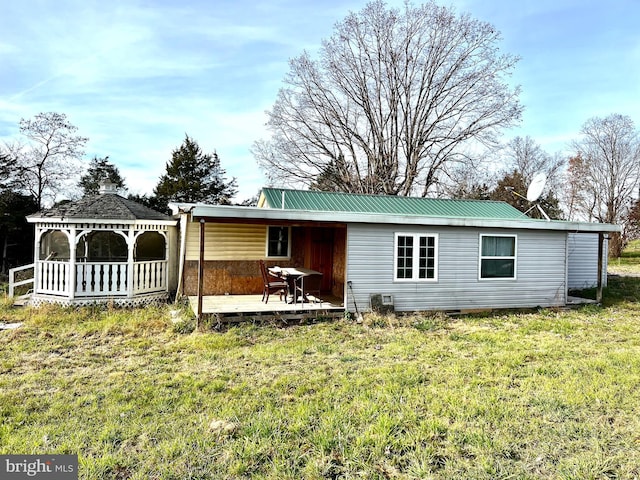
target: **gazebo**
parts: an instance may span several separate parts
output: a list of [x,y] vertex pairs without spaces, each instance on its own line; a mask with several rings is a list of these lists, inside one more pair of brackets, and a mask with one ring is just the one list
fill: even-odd
[[35,239],[33,291],[29,302],[36,305],[47,302],[72,305],[96,303],[111,303],[121,306],[132,306],[166,300],[176,287],[176,219],[118,195],[114,185],[106,183],[101,186],[99,195],[89,196],[39,212],[27,217],[28,222],[35,224]]

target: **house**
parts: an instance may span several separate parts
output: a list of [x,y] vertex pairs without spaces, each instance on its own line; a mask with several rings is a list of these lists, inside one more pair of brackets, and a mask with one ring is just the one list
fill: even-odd
[[33,272],[31,304],[52,303],[75,305],[110,302],[123,307],[168,300],[171,291],[175,291],[177,280],[177,220],[118,195],[112,184],[107,183],[101,186],[100,194],[50,208],[27,217],[27,221],[35,225],[34,264],[19,269],[32,268]]
[[202,307],[202,297],[255,295],[261,293],[263,285],[257,263],[262,259],[270,266],[308,268],[322,273],[322,291],[349,311],[370,309],[372,299],[393,305],[395,311],[457,310],[564,306],[570,302],[569,289],[597,285],[599,294],[606,279],[606,235],[621,230],[617,225],[531,219],[505,202],[433,199],[264,188],[257,207],[222,206],[197,204],[173,204],[172,208],[180,220],[178,294],[198,298],[198,313],[207,313]]

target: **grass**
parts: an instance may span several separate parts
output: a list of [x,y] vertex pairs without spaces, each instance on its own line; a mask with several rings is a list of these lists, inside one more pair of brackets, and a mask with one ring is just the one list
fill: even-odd
[[620,258],[609,258],[608,263],[608,272],[620,275],[640,275],[640,240],[634,240],[629,243]]
[[6,302],[0,306],[0,320],[25,323],[21,329],[0,332],[0,454],[78,453],[81,479],[145,479],[453,479],[633,479],[640,475],[640,278],[616,278],[605,292],[605,307],[591,306],[576,310],[478,315],[451,319],[444,316],[366,317],[362,324],[346,320],[285,328],[246,324],[218,333],[181,333],[190,330],[173,325],[168,308],[125,310],[90,308],[76,310],[53,307],[13,309]]

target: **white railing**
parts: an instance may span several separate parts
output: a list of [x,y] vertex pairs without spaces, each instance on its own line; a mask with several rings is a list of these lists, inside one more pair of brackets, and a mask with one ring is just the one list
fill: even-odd
[[162,291],[166,290],[167,284],[167,263],[166,259],[161,261],[152,261],[138,262],[134,263],[134,275],[133,277],[134,293],[145,293],[149,292]]
[[29,278],[20,281],[16,281],[16,275],[18,272],[34,268],[34,263],[15,268],[9,269],[9,285],[8,296],[13,298],[15,291],[15,287],[17,287],[34,283],[33,275]]
[[[129,295],[129,267],[127,262],[80,262],[75,264],[75,297],[124,296]],[[70,297],[71,279],[70,263],[61,261],[41,261],[36,264],[37,272],[37,280],[33,290],[37,293],[56,295],[62,295]],[[131,294],[165,291],[167,287],[167,260],[136,262],[133,265]]]
[[114,296],[127,295],[128,291],[127,284],[127,272],[128,266],[126,262],[111,263],[105,262],[88,262],[76,264],[76,275],[75,296],[79,297],[96,296]]
[[68,294],[67,290],[70,284],[69,278],[70,270],[70,263],[63,261],[41,261],[36,263],[36,269],[35,276],[36,280],[34,284],[34,292],[55,295]]

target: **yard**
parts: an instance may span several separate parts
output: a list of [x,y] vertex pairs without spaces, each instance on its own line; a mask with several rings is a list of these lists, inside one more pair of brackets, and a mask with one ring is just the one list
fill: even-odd
[[0,306],[0,320],[25,323],[21,329],[0,332],[0,453],[79,453],[81,478],[146,478],[383,479],[494,479],[498,478],[541,479],[640,479],[640,278],[615,277],[605,295],[605,307],[588,306],[577,310],[506,313],[449,318],[442,316],[416,316],[403,318],[367,317],[362,324],[349,319],[288,327],[244,324],[219,333],[189,333],[186,323],[172,324],[169,308],[127,311],[111,309],[11,309],[6,303]]

